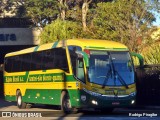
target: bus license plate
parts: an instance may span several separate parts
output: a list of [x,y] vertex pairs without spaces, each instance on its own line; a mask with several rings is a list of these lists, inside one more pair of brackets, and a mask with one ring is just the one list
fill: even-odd
[[112,105],[119,105],[121,103],[119,102],[112,102]]

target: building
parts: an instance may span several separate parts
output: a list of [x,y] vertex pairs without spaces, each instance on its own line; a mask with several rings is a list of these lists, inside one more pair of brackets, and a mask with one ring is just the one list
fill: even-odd
[[32,22],[27,19],[21,18],[1,18],[0,21],[0,64],[3,64],[3,59],[5,54],[11,52],[26,48],[34,46],[39,44],[40,42],[39,36],[40,32],[41,31],[37,28],[31,28],[31,26]]
[[23,49],[37,45],[40,43],[39,34],[40,36],[40,30],[35,27],[36,28],[31,27],[32,23],[30,20],[22,18],[0,18],[0,97],[3,96],[3,66],[4,58],[5,54]]

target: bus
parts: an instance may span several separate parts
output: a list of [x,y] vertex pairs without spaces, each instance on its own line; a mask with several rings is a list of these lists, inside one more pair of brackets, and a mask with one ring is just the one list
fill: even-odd
[[62,111],[66,113],[72,113],[75,109],[90,108],[101,110],[112,110],[117,107],[125,107],[134,106],[136,99],[136,94],[135,73],[132,59],[128,48],[124,45],[120,43],[106,40],[84,39],[67,39],[69,40],[64,40],[37,46],[19,51],[6,54],[4,60],[4,94],[5,100],[10,101],[16,101],[18,108],[27,108],[28,105],[37,104],[52,105],[56,105],[60,106]]

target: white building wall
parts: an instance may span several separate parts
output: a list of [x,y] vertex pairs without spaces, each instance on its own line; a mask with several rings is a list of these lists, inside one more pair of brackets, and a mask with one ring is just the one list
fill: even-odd
[[36,28],[0,28],[0,46],[9,45],[38,45],[40,43],[40,39],[39,34],[40,36],[40,30]]

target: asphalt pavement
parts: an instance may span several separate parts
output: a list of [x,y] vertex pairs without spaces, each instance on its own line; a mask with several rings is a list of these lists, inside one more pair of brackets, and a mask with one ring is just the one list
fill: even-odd
[[78,113],[69,114],[65,114],[60,111],[57,106],[52,106],[38,105],[34,105],[29,109],[18,109],[16,105],[16,102],[10,102],[6,101],[1,98],[0,99],[0,120],[3,119],[12,120],[25,119],[42,120],[40,119],[46,120],[44,119],[51,120],[93,120],[116,120],[114,119],[123,120],[129,120],[129,119],[133,120],[137,119],[148,120],[159,120],[160,118],[160,107],[156,106],[156,107],[151,106],[147,107],[143,107],[139,108],[138,107],[134,108],[117,108],[111,113],[102,112],[93,110],[94,109],[87,109],[76,112]]

